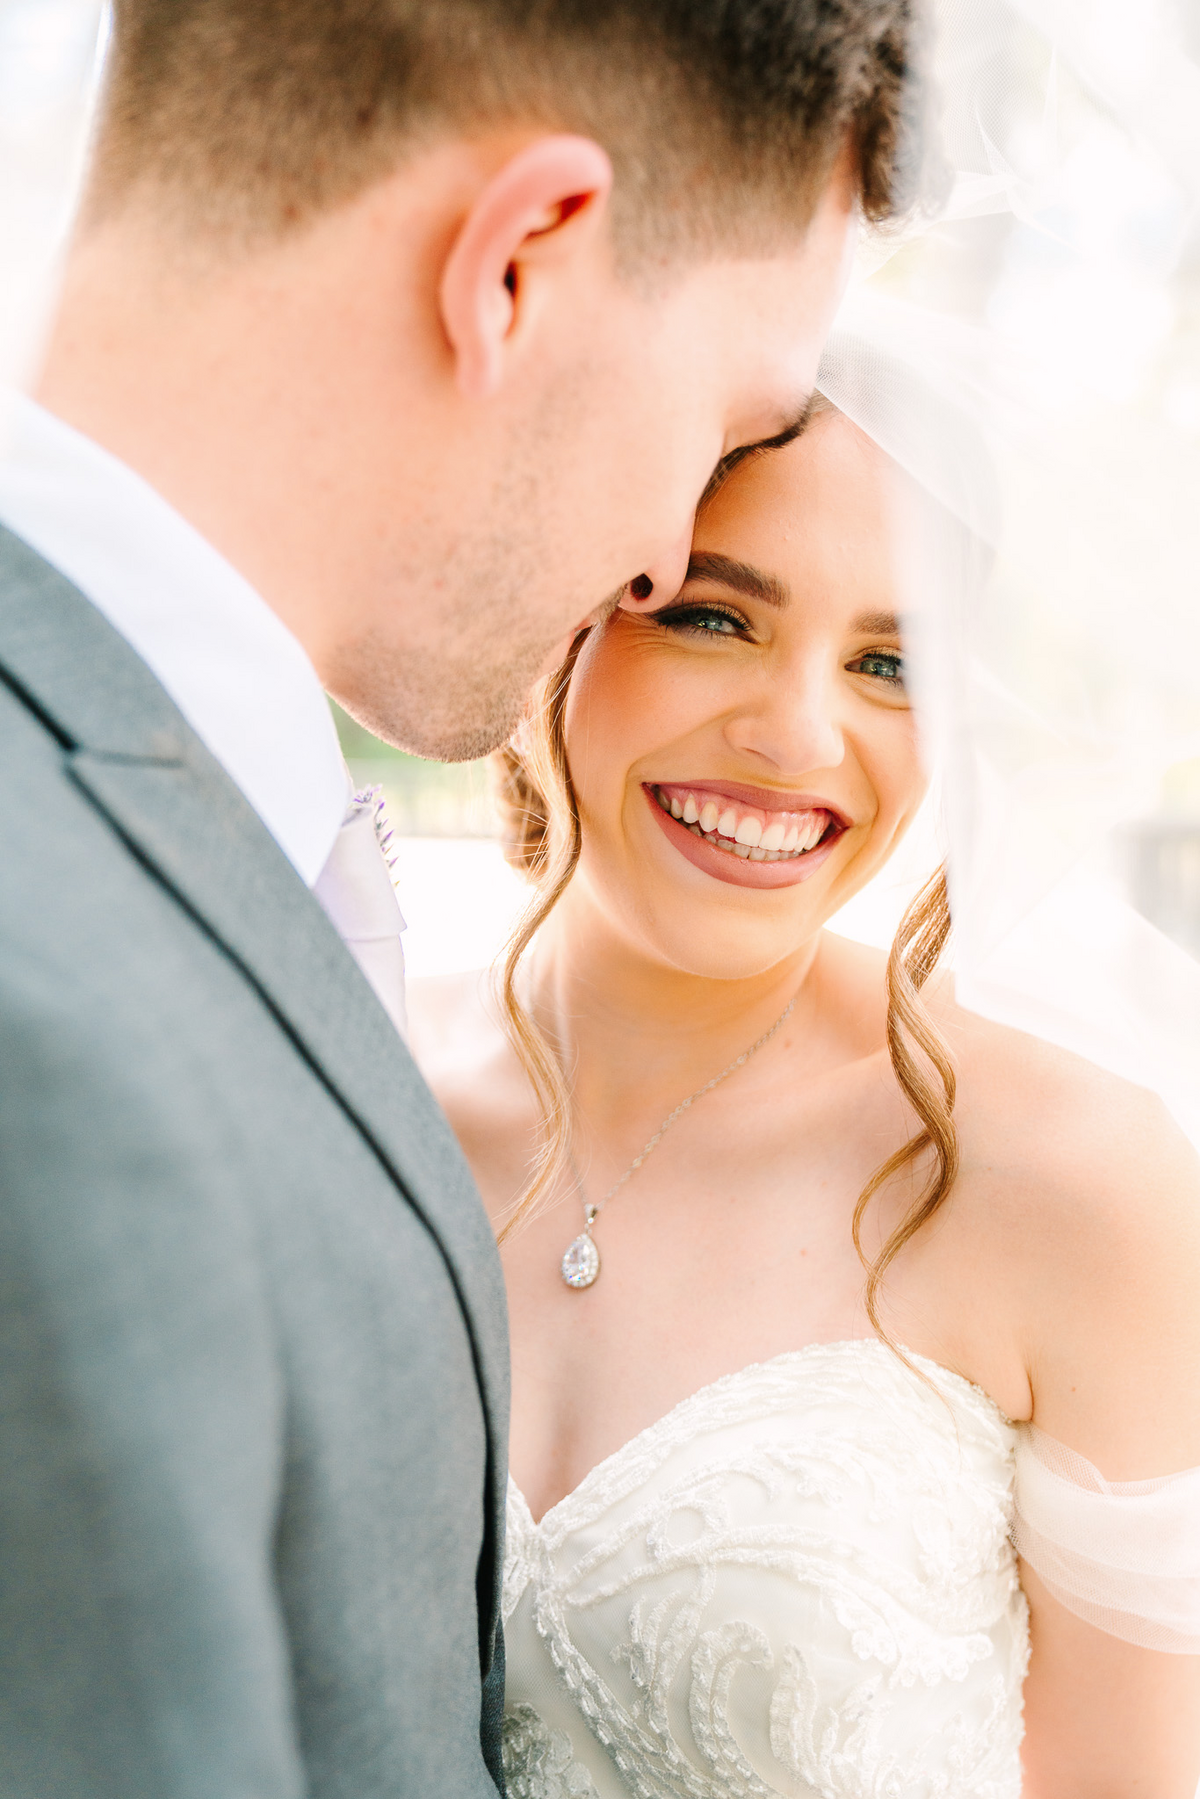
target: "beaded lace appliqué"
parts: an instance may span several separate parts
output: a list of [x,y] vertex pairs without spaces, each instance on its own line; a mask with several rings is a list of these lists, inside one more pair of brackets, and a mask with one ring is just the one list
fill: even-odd
[[566,1733],[549,1731],[532,1706],[525,1704],[509,1708],[504,1719],[502,1749],[506,1786],[509,1799],[596,1799],[596,1789],[589,1774],[573,1758],[570,1740]]
[[[813,1346],[715,1382],[608,1459],[536,1526],[518,1491],[511,1489],[505,1607],[511,1698],[505,1762],[513,1799],[553,1799],[576,1792],[605,1799],[773,1799],[774,1795],[820,1794],[823,1799],[1019,1799],[1022,1685],[1028,1653],[1026,1616],[1008,1536],[1014,1431],[988,1398],[957,1377],[921,1363],[951,1403],[946,1403],[878,1342],[869,1342]],[[585,1742],[604,1746],[611,1783],[587,1752],[598,1786],[579,1761]],[[549,1686],[558,1696],[554,1730],[530,1702]]]

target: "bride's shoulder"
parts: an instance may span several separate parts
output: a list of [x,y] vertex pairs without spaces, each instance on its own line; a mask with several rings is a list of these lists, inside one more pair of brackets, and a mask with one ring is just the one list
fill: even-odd
[[[1200,1158],[1158,1096],[1039,1039],[980,1019],[949,1004],[937,1020],[954,1056],[958,1082],[955,1116],[961,1151],[960,1172],[952,1194],[947,1242],[957,1246],[964,1312],[955,1319],[984,1376],[995,1365],[1016,1393],[1010,1349],[1017,1352],[1038,1426],[1096,1463],[1113,1480],[1138,1479],[1195,1466],[1200,1459],[1200,1422],[1195,1407],[1194,1370],[1200,1362]],[[997,1317],[1012,1328],[998,1332]]]
[[966,1145],[995,1159],[1007,1144],[1010,1156],[1062,1179],[1084,1166],[1095,1172],[1142,1156],[1190,1154],[1186,1139],[1157,1094],[1041,1038],[983,1018],[960,1007],[945,989],[940,1003],[931,1008],[950,1049],[956,1073],[956,1117]]
[[953,1056],[957,1085],[955,1109],[963,1193],[973,1193],[1029,1276],[1031,1258],[1059,1266],[1064,1258],[1096,1269],[1101,1286],[1138,1266],[1148,1277],[1182,1254],[1196,1273],[1200,1247],[1200,1157],[1157,1095],[1053,1044],[964,1011],[946,991],[932,1009]]

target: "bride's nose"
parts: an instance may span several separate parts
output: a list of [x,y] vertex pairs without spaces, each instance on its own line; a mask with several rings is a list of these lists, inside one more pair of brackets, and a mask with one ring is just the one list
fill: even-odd
[[846,752],[845,738],[837,712],[837,688],[824,669],[812,667],[802,672],[790,670],[786,678],[779,674],[765,678],[755,697],[735,713],[726,726],[726,738],[739,753],[762,761],[783,776],[792,777],[840,766]]

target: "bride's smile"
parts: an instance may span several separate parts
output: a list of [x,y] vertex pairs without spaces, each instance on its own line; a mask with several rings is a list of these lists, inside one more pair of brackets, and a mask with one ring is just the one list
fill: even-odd
[[732,782],[647,783],[645,789],[662,816],[659,821],[668,838],[689,861],[717,879],[749,887],[785,886],[808,878],[819,867],[849,823],[835,808],[814,794],[776,794],[741,786],[736,792]]

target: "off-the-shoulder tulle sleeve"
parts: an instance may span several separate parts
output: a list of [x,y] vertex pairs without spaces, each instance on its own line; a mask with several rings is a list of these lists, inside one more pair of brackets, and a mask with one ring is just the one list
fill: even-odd
[[1090,1462],[1032,1426],[1021,1426],[1016,1454],[1014,1542],[1018,1552],[1065,1607],[1102,1630],[1139,1646],[1178,1653],[1200,1653],[1200,1469],[1144,1482],[1109,1483]]

